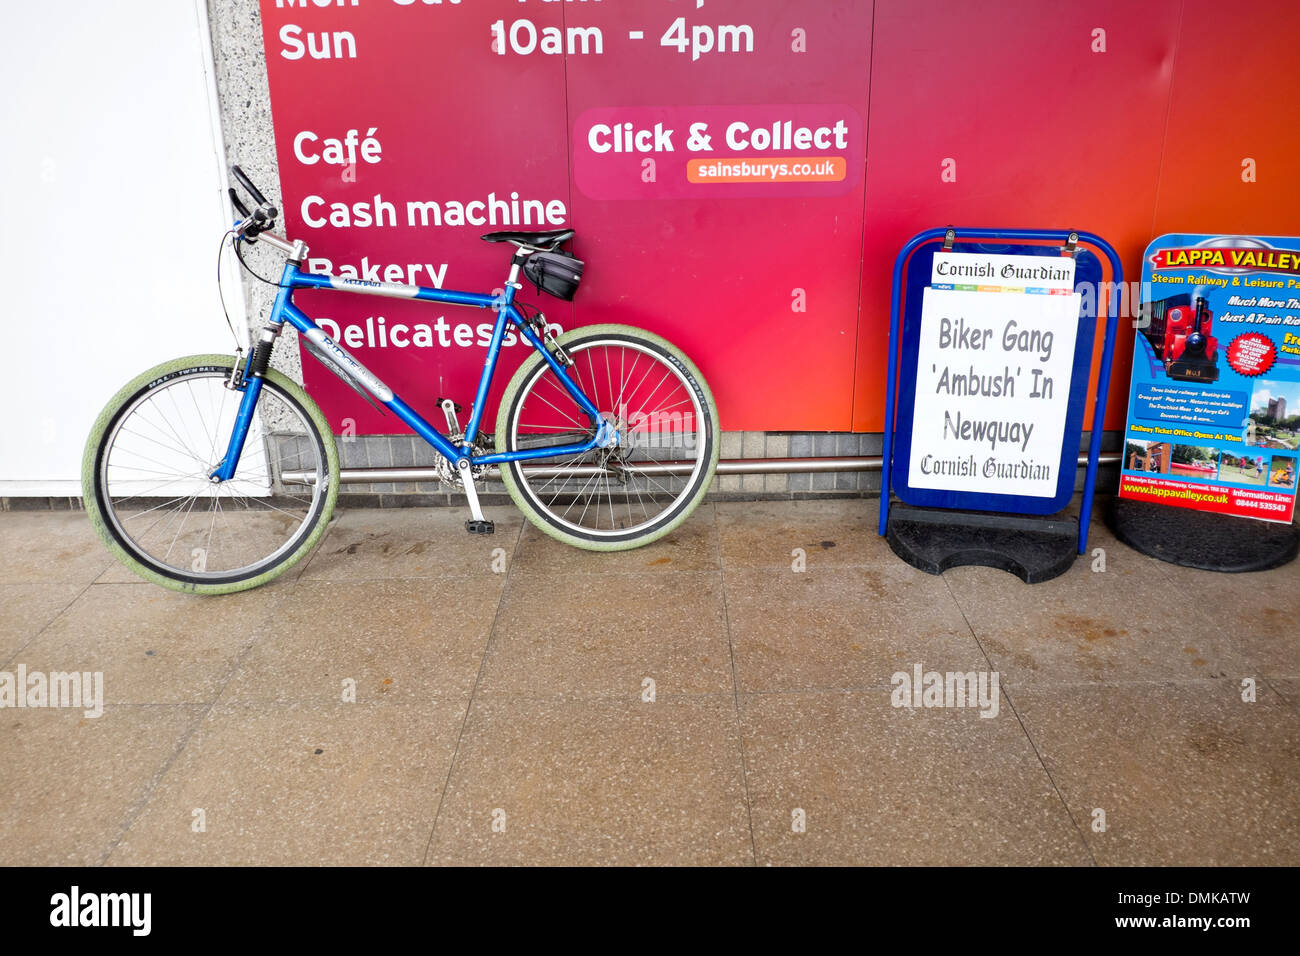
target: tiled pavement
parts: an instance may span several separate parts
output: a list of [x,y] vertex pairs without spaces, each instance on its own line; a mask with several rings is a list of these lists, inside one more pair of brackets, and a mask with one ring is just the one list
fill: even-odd
[[[495,538],[467,537],[460,508],[344,512],[310,561],[262,590],[216,599],[171,594],[121,571],[78,512],[0,512],[0,671],[103,671],[105,711],[98,719],[74,710],[0,709],[0,864],[301,863],[687,863],[1298,864],[1300,847],[1300,563],[1258,575],[1216,575],[1169,566],[1131,552],[1096,524],[1092,544],[1105,550],[1104,573],[1082,558],[1066,576],[1032,588],[997,570],[964,567],[933,578],[902,564],[875,534],[873,500],[708,503],[675,535],[642,550],[601,556],[560,546],[500,507]],[[927,671],[998,671],[1001,694],[994,718],[974,708],[894,708],[890,676],[920,664]],[[1254,678],[1256,700],[1243,701],[1243,678]]]

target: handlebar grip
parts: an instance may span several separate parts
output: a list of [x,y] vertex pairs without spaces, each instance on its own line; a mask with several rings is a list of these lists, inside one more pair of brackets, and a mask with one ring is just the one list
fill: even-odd
[[250,212],[240,199],[235,189],[232,187],[228,189],[229,197],[233,206],[238,214],[243,218],[248,219]]
[[266,205],[267,201],[258,189],[241,169],[238,164],[231,166],[231,172],[239,183],[248,193],[258,205]]

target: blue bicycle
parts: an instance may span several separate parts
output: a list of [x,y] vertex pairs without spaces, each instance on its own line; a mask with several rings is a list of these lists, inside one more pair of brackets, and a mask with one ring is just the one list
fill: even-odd
[[[381,404],[437,451],[438,477],[467,496],[469,533],[490,534],[494,529],[479,507],[476,483],[497,470],[512,499],[534,525],[558,540],[593,551],[638,548],[672,531],[690,515],[707,491],[719,458],[719,417],[709,389],[695,365],[669,342],[644,330],[609,324],[582,327],[554,337],[537,308],[515,301],[526,277],[542,292],[571,301],[579,286],[585,264],[562,248],[574,231],[492,232],[482,239],[515,247],[501,294],[455,291],[302,272],[307,247],[273,233],[279,212],[236,165],[231,173],[254,204],[251,211],[232,187],[230,197],[238,217],[231,231],[237,253],[245,242],[267,245],[287,255],[273,309],[247,355],[193,355],[167,362],[136,377],[114,396],[95,423],[83,456],[82,481],[85,506],[100,537],[123,563],[145,579],[173,589],[201,593],[226,593],[258,586],[283,573],[310,552],[325,532],[339,493],[339,457],[332,431],[318,407],[300,386],[269,366],[272,349],[286,322],[298,332],[301,347],[368,399]],[[448,429],[443,435],[293,303],[295,290],[322,289],[482,308],[496,313],[484,367],[465,428],[459,426],[461,407],[449,399],[438,400]],[[493,433],[482,431],[483,413],[507,325],[535,349],[505,388]]]

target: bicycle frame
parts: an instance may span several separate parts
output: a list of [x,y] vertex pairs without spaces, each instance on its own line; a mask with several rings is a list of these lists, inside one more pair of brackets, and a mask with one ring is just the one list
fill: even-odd
[[[370,394],[459,470],[472,466],[483,466],[577,454],[617,444],[619,436],[570,376],[513,303],[520,259],[516,255],[509,278],[500,296],[388,282],[353,279],[303,272],[292,259],[286,263],[268,325],[272,342],[286,321],[303,336],[308,351],[351,384]],[[316,289],[391,297],[495,310],[497,315],[470,417],[458,448],[373,373],[336,342],[293,302],[293,293],[299,289]],[[520,334],[542,357],[563,386],[591,420],[595,433],[591,441],[509,452],[474,455],[474,446],[508,321],[513,322]],[[245,367],[243,395],[225,456],[210,477],[230,481],[238,464],[261,389],[262,377],[250,373],[254,352]]]

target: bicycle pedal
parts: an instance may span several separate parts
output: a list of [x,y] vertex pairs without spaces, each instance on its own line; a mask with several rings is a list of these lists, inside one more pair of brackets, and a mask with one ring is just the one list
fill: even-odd
[[490,520],[478,520],[470,519],[465,522],[467,532],[471,534],[484,535],[489,535],[494,534],[494,522]]

